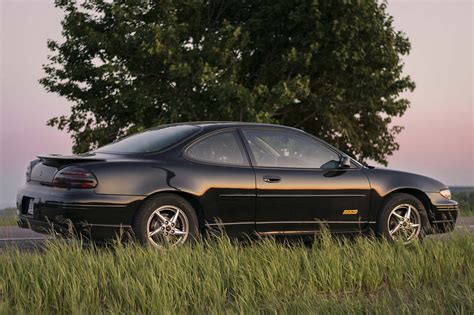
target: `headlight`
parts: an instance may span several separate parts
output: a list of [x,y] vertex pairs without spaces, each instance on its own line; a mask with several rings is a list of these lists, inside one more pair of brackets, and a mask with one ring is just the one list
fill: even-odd
[[447,199],[451,199],[451,193],[449,189],[442,189],[444,190],[440,190],[440,194],[445,198]]

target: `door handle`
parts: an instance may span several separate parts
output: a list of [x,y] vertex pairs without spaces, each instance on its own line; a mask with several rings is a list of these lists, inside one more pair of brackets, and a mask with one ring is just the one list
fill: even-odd
[[263,181],[269,183],[274,183],[279,182],[281,181],[281,177],[280,176],[272,175],[267,175],[263,176]]

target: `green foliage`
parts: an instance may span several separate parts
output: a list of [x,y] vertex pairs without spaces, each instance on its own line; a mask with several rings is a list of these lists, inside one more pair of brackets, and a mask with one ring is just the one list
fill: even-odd
[[64,11],[63,30],[64,42],[48,41],[51,52],[50,63],[44,66],[46,76],[40,81],[48,91],[64,96],[73,103],[71,115],[52,118],[47,124],[72,132],[75,152],[84,152],[128,134],[164,123],[203,120],[226,120],[272,122],[301,128],[320,137],[361,160],[371,159],[386,164],[386,157],[399,148],[394,138],[403,128],[391,124],[392,117],[402,115],[410,103],[399,94],[414,89],[414,84],[408,76],[404,76],[401,57],[410,51],[410,43],[403,33],[394,29],[392,17],[385,12],[386,4],[375,1],[292,1],[284,0],[266,1],[178,0],[146,1],[142,0],[112,1],[96,0],[78,3],[68,0],[57,0],[55,5]]
[[474,215],[474,191],[463,191],[465,192],[461,192],[453,193],[452,199],[458,202],[459,204],[460,212],[461,216],[467,216]]
[[130,313],[187,314],[322,313],[362,313],[395,314],[407,313],[436,314],[467,314],[473,312],[474,267],[474,243],[471,235],[458,233],[443,241],[428,241],[408,247],[393,245],[380,241],[360,237],[352,241],[335,240],[324,235],[311,247],[295,245],[286,246],[267,240],[243,246],[234,244],[224,237],[210,240],[206,243],[162,250],[119,245],[113,248],[82,248],[77,242],[52,241],[40,253],[22,253],[12,248],[4,250],[0,255],[0,313],[71,313],[75,314]]

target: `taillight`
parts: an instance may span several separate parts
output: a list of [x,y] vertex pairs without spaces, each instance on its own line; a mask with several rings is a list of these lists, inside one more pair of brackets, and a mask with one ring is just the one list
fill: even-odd
[[84,189],[97,187],[97,180],[93,173],[83,168],[71,166],[64,168],[57,172],[53,180],[53,186],[65,188],[80,188]]

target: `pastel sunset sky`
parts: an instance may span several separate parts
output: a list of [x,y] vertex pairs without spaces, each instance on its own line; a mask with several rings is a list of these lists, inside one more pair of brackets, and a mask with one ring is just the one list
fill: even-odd
[[[388,12],[394,16],[396,28],[405,32],[409,37],[412,44],[411,54],[405,58],[405,72],[413,78],[417,85],[416,91],[405,96],[411,101],[411,107],[402,118],[397,118],[395,122],[406,127],[397,139],[401,149],[389,158],[389,168],[401,169],[434,177],[450,185],[474,185],[474,171],[473,48],[473,27],[474,1],[389,1]],[[53,1],[0,0],[0,55],[1,59],[0,112],[0,207],[14,204],[16,190],[24,181],[27,164],[38,154],[49,153],[71,153],[71,140],[69,135],[46,125],[48,118],[69,113],[70,103],[56,95],[46,93],[37,80],[43,76],[41,65],[46,62],[48,52],[46,39],[60,39],[62,12],[54,7]]]

